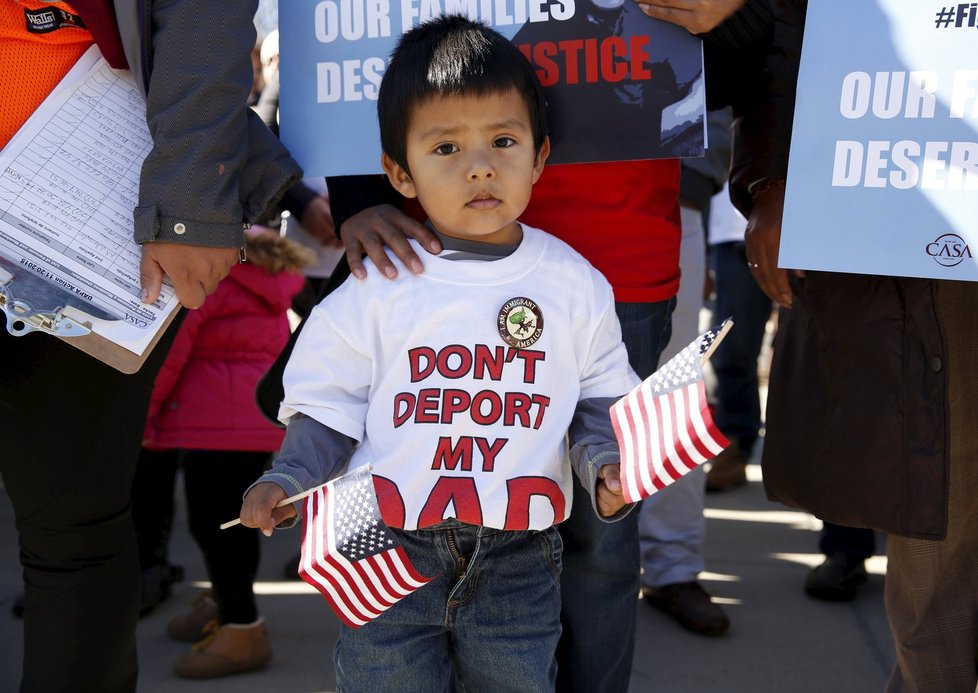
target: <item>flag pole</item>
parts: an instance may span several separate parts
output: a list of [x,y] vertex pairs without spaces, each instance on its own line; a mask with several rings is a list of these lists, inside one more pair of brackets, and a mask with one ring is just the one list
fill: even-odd
[[[318,489],[321,485],[282,500],[277,503],[274,507],[277,508],[293,503],[310,495]],[[220,524],[220,529],[226,529],[241,523],[241,518],[236,518],[236,519]]]

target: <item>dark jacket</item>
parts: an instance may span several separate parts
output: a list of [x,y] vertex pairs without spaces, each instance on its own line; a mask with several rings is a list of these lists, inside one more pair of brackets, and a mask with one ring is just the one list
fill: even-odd
[[[254,77],[249,55],[257,34],[253,22],[258,0],[235,3],[233,10],[204,11],[196,1],[162,2],[158,0],[84,0],[79,7],[87,23],[99,28],[92,33],[107,55],[115,55],[120,40],[128,65],[146,97],[147,121],[154,144],[142,165],[138,204],[134,213],[136,243],[155,241],[217,247],[242,247],[244,224],[253,222],[301,176],[301,168],[246,103]],[[114,8],[119,36],[112,35],[104,18]],[[173,231],[177,222],[183,223],[183,233]],[[221,23],[221,31],[211,30],[214,21]]]
[[[791,277],[795,307],[782,311],[771,368],[762,464],[765,489],[769,498],[808,511],[827,521],[921,539],[942,539],[946,534],[949,466],[946,340],[938,317],[936,280],[808,271],[804,279]],[[785,176],[796,80],[807,4],[804,0],[778,0],[774,43],[764,97],[735,126],[732,195],[743,213],[751,212],[750,184],[763,178]]]

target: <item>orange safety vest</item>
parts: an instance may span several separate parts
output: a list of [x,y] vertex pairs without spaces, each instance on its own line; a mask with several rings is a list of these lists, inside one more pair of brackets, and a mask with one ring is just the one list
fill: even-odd
[[84,52],[93,42],[93,37],[69,3],[34,0],[0,0],[0,90],[4,104],[0,111],[0,149],[4,146]]

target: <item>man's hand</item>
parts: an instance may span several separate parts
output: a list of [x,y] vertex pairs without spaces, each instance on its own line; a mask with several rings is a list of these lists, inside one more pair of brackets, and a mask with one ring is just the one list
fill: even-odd
[[395,279],[398,273],[386,253],[389,247],[414,274],[423,273],[423,266],[420,259],[407,242],[407,238],[414,238],[433,254],[441,252],[441,246],[435,235],[425,226],[393,206],[385,204],[365,209],[346,220],[341,226],[340,234],[346,248],[346,255],[352,274],[358,279],[364,279],[367,275],[361,258],[365,252],[388,279]]
[[620,480],[620,464],[609,464],[601,467],[598,472],[598,480],[596,490],[596,505],[601,517],[610,517],[616,514],[626,505],[623,496],[623,490]]
[[141,245],[140,281],[142,290],[141,299],[143,303],[153,303],[159,298],[164,275],[168,276],[173,285],[180,303],[188,308],[195,309],[203,305],[205,298],[215,290],[219,283],[239,260],[239,250],[235,248],[218,248],[157,242],[146,242]]
[[745,4],[746,0],[636,0],[641,10],[648,16],[675,24],[685,28],[692,34],[700,34],[708,32],[718,26],[735,13]]
[[276,509],[276,504],[287,497],[285,491],[275,483],[269,482],[264,482],[254,486],[245,497],[239,514],[242,524],[247,527],[259,528],[264,535],[270,537],[275,526],[283,521],[296,515],[293,503]]
[[[778,261],[785,188],[783,182],[767,188],[756,195],[746,230],[747,258],[750,269],[759,286],[765,294],[782,307],[791,308],[793,293],[788,281],[788,270],[778,269]],[[803,272],[795,270],[797,276],[804,276]]]

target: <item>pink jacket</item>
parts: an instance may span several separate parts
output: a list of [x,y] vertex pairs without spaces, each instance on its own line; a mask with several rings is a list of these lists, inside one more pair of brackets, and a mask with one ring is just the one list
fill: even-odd
[[235,266],[201,308],[187,313],[155,383],[144,435],[144,446],[151,449],[184,449],[274,451],[280,446],[285,431],[267,422],[255,404],[255,386],[287,342],[290,332],[286,312],[292,299],[303,285],[303,275],[290,271],[274,273],[252,262],[249,249],[249,262]]

